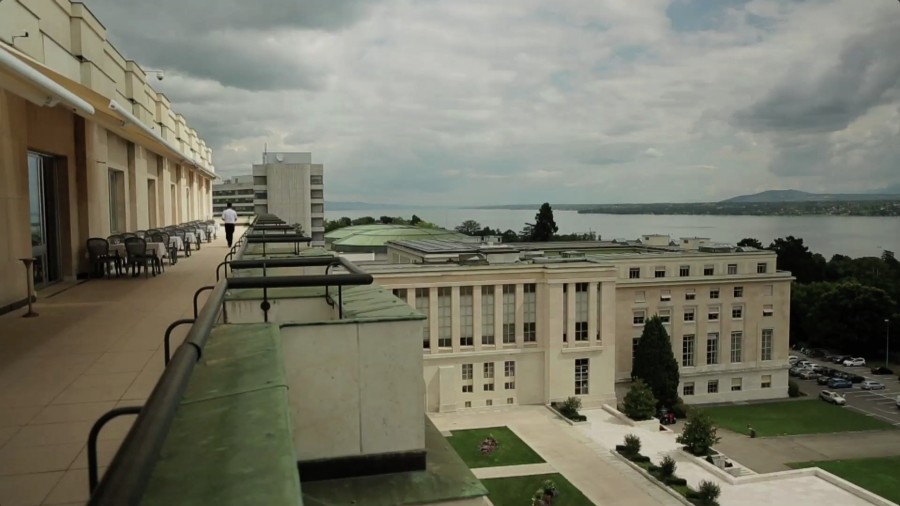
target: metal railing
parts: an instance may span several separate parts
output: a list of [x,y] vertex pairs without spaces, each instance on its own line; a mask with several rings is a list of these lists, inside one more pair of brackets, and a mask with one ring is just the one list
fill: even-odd
[[[372,284],[372,277],[344,258],[321,257],[312,258],[231,261],[232,268],[257,268],[301,266],[326,266],[326,275],[224,278],[213,287],[204,287],[212,290],[203,308],[197,311],[187,336],[169,359],[163,373],[146,402],[143,406],[113,410],[103,415],[93,426],[89,438],[89,472],[90,506],[137,506],[141,501],[195,366],[201,358],[210,333],[221,315],[227,290],[263,288],[265,305],[268,301],[267,293],[269,288],[325,286],[327,294],[329,286],[338,286],[338,313],[342,316],[341,286]],[[97,482],[96,444],[100,429],[111,419],[124,414],[138,414],[136,419],[109,466],[102,480]],[[191,323],[184,320],[177,320],[166,332],[167,349],[171,331],[178,325]],[[330,274],[331,267],[338,267],[348,270],[348,274]],[[269,309],[261,305],[267,322]]]

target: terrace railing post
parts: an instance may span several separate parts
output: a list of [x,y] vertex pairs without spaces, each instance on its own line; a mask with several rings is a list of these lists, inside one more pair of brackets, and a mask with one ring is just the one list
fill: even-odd
[[122,407],[115,408],[107,412],[96,421],[89,432],[87,446],[89,492],[91,496],[99,483],[97,453],[97,442],[100,432],[106,423],[122,415],[135,415],[140,413],[143,408],[139,406]]
[[172,331],[177,327],[181,325],[188,324],[192,324],[196,321],[192,319],[180,319],[175,321],[166,329],[164,339],[164,365],[168,365],[171,356],[170,351],[170,340]]

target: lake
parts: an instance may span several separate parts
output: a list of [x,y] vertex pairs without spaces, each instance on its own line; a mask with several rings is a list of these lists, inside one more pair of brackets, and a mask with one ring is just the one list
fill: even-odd
[[[746,237],[758,238],[766,246],[775,238],[791,235],[803,238],[806,245],[813,251],[823,254],[827,259],[837,253],[853,257],[882,255],[882,248],[900,253],[900,218],[895,217],[789,216],[712,216],[579,214],[574,211],[553,211],[560,233],[580,233],[595,231],[605,240],[620,238],[635,239],[644,234],[669,234],[674,239],[686,236],[708,237],[717,242],[735,243]],[[326,203],[326,219],[333,220],[345,216],[353,219],[366,216],[399,216],[409,219],[414,213],[424,220],[451,229],[468,219],[473,219],[483,226],[520,231],[526,222],[533,222],[537,210],[473,209],[433,208],[392,210],[328,211]]]

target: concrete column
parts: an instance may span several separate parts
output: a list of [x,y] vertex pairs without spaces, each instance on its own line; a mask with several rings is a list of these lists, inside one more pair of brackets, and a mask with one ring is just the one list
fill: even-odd
[[566,397],[561,393],[554,392],[554,377],[560,374],[561,362],[561,352],[564,346],[562,339],[564,329],[563,324],[563,284],[545,284],[538,287],[538,302],[539,314],[538,319],[539,331],[546,336],[546,341],[544,389],[544,403]]
[[139,229],[137,216],[138,212],[136,164],[137,152],[142,149],[139,146],[127,141],[127,168],[125,172],[125,182],[126,210],[125,215],[126,231],[132,232]]
[[460,317],[461,313],[460,308],[460,286],[451,286],[451,309],[452,313],[451,324],[451,339],[452,347],[454,352],[460,352],[461,348],[460,343]]
[[566,299],[567,303],[566,314],[567,321],[566,322],[566,333],[569,345],[575,342],[576,316],[576,284],[572,283],[567,284]]
[[478,351],[482,349],[482,299],[481,286],[475,285],[473,288],[473,336],[474,350]]
[[515,285],[515,334],[516,344],[520,346],[524,345],[524,285],[520,283]]
[[174,218],[171,185],[173,183],[172,170],[172,163],[168,158],[162,157],[161,159],[162,163],[158,181],[159,191],[160,213],[159,217],[160,221],[160,226],[168,226],[174,224]]
[[[601,282],[600,293],[600,304],[601,326],[600,330],[601,338],[601,344],[605,347],[606,353],[615,353],[615,348],[617,344],[616,333],[616,315],[615,304],[616,290],[614,281]],[[627,339],[629,339],[628,346],[630,346],[630,334]]]
[[438,344],[438,335],[439,331],[438,316],[438,287],[430,287],[429,290],[429,329],[430,346],[432,353],[437,353],[439,349]]
[[147,192],[148,171],[147,167],[148,153],[144,147],[135,144],[133,153],[134,169],[134,188],[133,203],[135,230],[145,230],[149,228],[149,204]]
[[599,306],[598,301],[599,297],[598,290],[598,282],[590,282],[588,286],[588,332],[589,340],[594,341],[597,339],[598,333],[598,320]]
[[503,334],[502,330],[503,318],[503,300],[502,285],[493,285],[494,289],[494,305],[495,327],[495,344],[499,347],[503,345]]
[[108,154],[108,137],[107,130],[96,123],[86,120],[84,133],[85,153],[85,168],[86,172],[85,185],[87,200],[85,208],[88,216],[88,232],[90,237],[107,237],[110,233],[110,208]]

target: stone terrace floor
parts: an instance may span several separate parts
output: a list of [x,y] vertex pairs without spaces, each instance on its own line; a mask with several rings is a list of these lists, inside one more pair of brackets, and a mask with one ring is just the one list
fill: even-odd
[[[189,258],[181,258],[174,267],[167,264],[165,273],[155,278],[96,279],[79,284],[50,297],[40,292],[35,309],[41,316],[29,319],[22,318],[24,309],[0,316],[0,506],[84,504],[88,497],[86,440],[91,425],[103,413],[117,406],[141,405],[151,392],[163,369],[163,338],[166,327],[176,319],[192,317],[192,296],[198,287],[215,283],[215,268],[228,251],[221,232],[218,239],[204,245]],[[106,425],[99,444],[99,465],[106,466],[130,427],[134,417],[121,417]],[[182,326],[173,333],[173,349],[181,342],[189,326]]]

